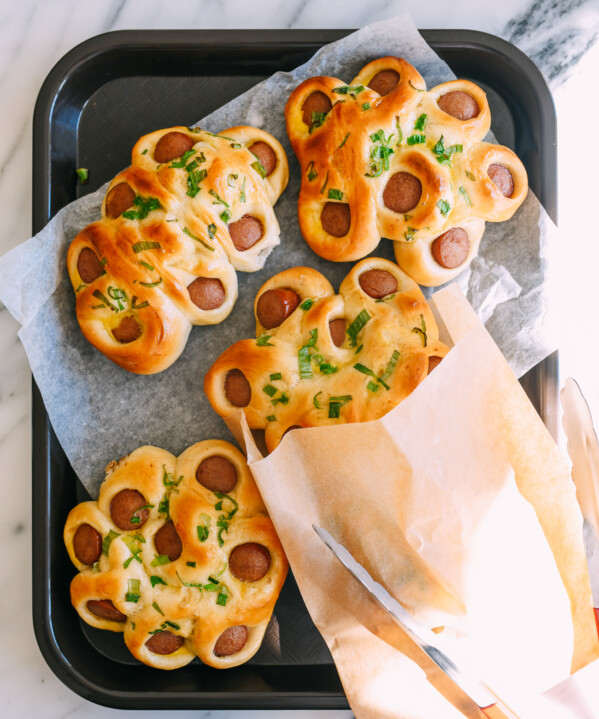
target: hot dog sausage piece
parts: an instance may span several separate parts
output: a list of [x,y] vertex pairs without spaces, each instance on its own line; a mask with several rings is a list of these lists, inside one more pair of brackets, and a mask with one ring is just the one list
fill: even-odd
[[488,175],[497,186],[501,192],[506,197],[511,197],[514,191],[514,185],[513,178],[509,170],[505,166],[498,164],[491,164],[487,171]]
[[398,72],[391,69],[378,72],[369,82],[368,87],[369,87],[380,95],[385,96],[391,92],[396,87],[400,80],[400,76]]
[[422,194],[422,186],[420,180],[412,174],[405,172],[397,172],[389,180],[383,192],[383,201],[385,206],[389,209],[397,213],[406,213],[415,208],[419,202]]
[[326,202],[321,212],[321,224],[325,232],[336,237],[342,237],[348,234],[351,224],[351,212],[349,204],[336,202]]
[[441,96],[438,100],[438,105],[442,111],[457,119],[464,121],[469,120],[478,116],[480,109],[475,99],[469,94],[460,90],[449,92]]
[[165,163],[182,156],[193,147],[194,141],[188,136],[180,132],[174,131],[165,134],[161,137],[156,146],[154,152],[154,158],[157,163]]
[[213,455],[203,460],[198,466],[196,472],[196,478],[199,483],[210,491],[216,491],[227,494],[233,490],[237,483],[237,472],[236,468],[227,458],[217,455]]
[[436,238],[431,245],[431,249],[433,257],[438,264],[444,268],[453,269],[459,267],[467,258],[470,247],[470,243],[468,235],[464,229],[459,228],[452,228]]
[[263,141],[258,141],[247,147],[257,158],[263,167],[267,178],[274,170],[277,163],[277,158],[276,154],[270,145]]
[[132,206],[136,195],[134,191],[127,182],[123,182],[114,186],[107,194],[105,204],[105,209],[106,213],[109,218],[118,218],[124,212]]
[[226,397],[231,404],[238,407],[244,407],[248,405],[251,399],[251,387],[245,375],[238,369],[231,369],[228,373],[225,379],[224,390]]
[[142,329],[133,316],[126,316],[121,321],[119,325],[112,329],[112,334],[117,341],[123,344],[132,342],[139,338],[142,333]]
[[236,249],[241,252],[248,250],[260,240],[265,232],[261,221],[257,218],[248,214],[244,214],[238,221],[228,224],[228,230],[233,243]]
[[312,124],[313,120],[312,113],[317,113],[326,114],[331,110],[332,106],[331,100],[322,91],[316,91],[307,98],[302,107],[303,116],[302,114],[304,123],[309,126]]
[[145,642],[145,646],[153,653],[161,655],[168,655],[173,653],[179,649],[184,643],[184,638],[169,631],[158,631],[149,639]]
[[154,536],[154,542],[156,550],[159,555],[166,555],[169,559],[172,562],[179,558],[182,552],[182,543],[172,520],[170,520],[159,529]]
[[216,309],[222,305],[225,299],[225,292],[224,287],[220,279],[216,278],[202,277],[198,277],[187,287],[191,301],[198,307],[203,310],[211,310]]
[[123,623],[127,621],[127,617],[116,608],[111,600],[105,599],[103,600],[89,600],[86,605],[88,610],[95,615],[105,620]]
[[131,489],[124,489],[117,493],[112,499],[110,503],[110,515],[115,525],[122,530],[128,531],[141,528],[148,518],[149,514],[149,508],[141,509],[147,505],[145,498],[139,491]]
[[379,269],[372,269],[362,273],[359,277],[359,283],[362,289],[366,294],[375,299],[381,299],[389,295],[397,292],[398,288],[398,283],[396,278],[388,271]]
[[442,360],[442,358],[437,356],[430,356],[429,358],[428,373],[429,374],[439,365]]
[[253,582],[258,581],[264,577],[270,568],[271,558],[269,551],[263,545],[253,542],[249,542],[235,547],[229,557],[229,568],[234,577],[242,581]]
[[271,329],[277,327],[296,309],[300,302],[300,298],[294,290],[287,288],[277,288],[268,290],[261,295],[258,301],[256,311],[259,322],[267,329]]
[[219,637],[216,642],[213,650],[214,656],[221,657],[230,656],[237,653],[242,650],[246,643],[248,635],[248,629],[244,624],[227,628]]
[[104,274],[104,269],[96,253],[90,248],[87,247],[82,249],[78,256],[77,265],[77,269],[82,281],[88,284],[92,282],[100,276]]
[[76,531],[73,540],[73,548],[76,558],[83,564],[92,565],[100,558],[102,547],[102,538],[99,532],[89,524],[85,523],[80,525]]
[[339,347],[343,345],[345,340],[346,324],[346,320],[343,318],[339,318],[329,322],[329,329],[333,343]]

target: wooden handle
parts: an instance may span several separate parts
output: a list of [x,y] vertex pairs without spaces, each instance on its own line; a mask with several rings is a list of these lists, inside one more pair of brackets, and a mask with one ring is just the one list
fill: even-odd
[[519,719],[517,715],[505,704],[499,699],[497,703],[487,707],[481,707],[482,712],[490,719]]

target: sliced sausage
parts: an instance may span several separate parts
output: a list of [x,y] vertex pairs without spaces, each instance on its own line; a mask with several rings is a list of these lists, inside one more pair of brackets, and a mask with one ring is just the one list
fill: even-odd
[[446,93],[438,99],[438,105],[442,111],[459,120],[466,121],[478,116],[480,109],[475,99],[469,94],[461,90],[457,90]]
[[210,491],[218,491],[226,494],[232,491],[235,487],[237,483],[237,469],[228,459],[222,456],[215,455],[205,458],[198,466],[196,472],[196,478],[199,483]]
[[102,600],[89,600],[86,605],[88,610],[95,615],[105,620],[123,623],[127,620],[126,615],[122,614],[115,606],[111,600],[106,599]]
[[239,407],[244,407],[248,405],[251,399],[251,387],[245,375],[238,369],[231,369],[228,373],[225,379],[224,388],[225,396],[232,405]]
[[422,186],[420,180],[412,174],[405,172],[397,172],[389,180],[383,192],[383,202],[387,208],[397,213],[406,213],[416,207],[420,200],[422,193]]
[[375,299],[381,299],[389,295],[397,292],[398,288],[398,282],[394,275],[385,270],[377,269],[372,269],[362,273],[359,277],[359,283],[363,291],[371,297]]
[[106,197],[105,207],[106,215],[110,218],[118,218],[124,212],[132,206],[136,195],[134,191],[127,182],[122,182],[113,187],[108,193]]
[[331,110],[332,106],[331,100],[322,91],[316,91],[307,98],[302,107],[303,116],[302,114],[304,123],[309,126],[312,124],[312,113],[314,112],[327,114]]
[[343,345],[345,340],[346,326],[346,320],[343,318],[339,318],[329,322],[329,329],[333,343],[339,347]]
[[271,329],[277,327],[296,309],[300,302],[300,298],[294,290],[287,288],[277,288],[268,290],[261,295],[258,301],[256,311],[259,322],[267,329]]
[[227,628],[219,637],[216,642],[213,650],[214,656],[221,657],[230,656],[237,653],[242,650],[246,643],[248,635],[248,629],[244,624]]
[[169,559],[172,562],[179,558],[182,552],[182,543],[172,520],[167,522],[158,530],[154,536],[154,543],[156,550],[159,555],[166,555]]
[[263,141],[258,141],[250,145],[249,148],[250,152],[255,155],[260,162],[264,169],[267,177],[274,171],[277,163],[277,157],[275,152],[270,145]]
[[242,252],[247,250],[257,243],[263,237],[264,231],[262,222],[257,218],[251,215],[245,214],[238,220],[228,225],[228,230],[234,245],[237,250]]
[[269,570],[271,562],[270,552],[263,545],[253,542],[249,542],[235,547],[229,557],[229,568],[233,576],[243,581],[254,582],[263,578]]
[[142,333],[142,329],[133,316],[126,316],[121,321],[119,325],[112,329],[112,333],[115,339],[122,344],[129,343],[139,338]]
[[85,247],[79,254],[77,262],[77,270],[83,282],[89,284],[99,277],[104,274],[104,269],[96,253],[91,248]]
[[92,565],[100,558],[102,547],[102,538],[99,532],[89,524],[85,523],[80,525],[76,531],[73,540],[73,548],[76,558],[83,564]]
[[514,191],[514,185],[513,178],[509,170],[505,166],[498,164],[491,164],[488,168],[487,172],[492,181],[495,183],[503,195],[510,198]]
[[435,239],[431,245],[431,249],[433,257],[438,264],[444,268],[453,269],[459,267],[467,258],[470,247],[470,243],[468,235],[464,229],[459,228],[452,228]]
[[397,85],[400,79],[400,75],[397,71],[390,69],[379,71],[371,80],[367,86],[382,96],[389,94]]
[[326,202],[323,208],[320,217],[322,227],[327,233],[336,237],[342,237],[348,234],[351,224],[351,212],[349,204],[336,202]]
[[157,631],[151,638],[146,641],[145,646],[153,653],[161,655],[168,655],[173,653],[179,649],[184,643],[184,638],[169,631]]
[[[112,499],[110,503],[110,515],[115,525],[122,530],[128,531],[138,529],[147,521],[149,514],[149,509],[145,509],[138,511],[147,504],[145,498],[139,491],[131,489],[124,489],[117,493]],[[134,518],[140,521],[132,522]]]
[[223,303],[225,299],[225,293],[224,286],[219,278],[198,277],[187,287],[191,301],[198,307],[203,310],[211,310],[219,308]]
[[437,356],[430,356],[429,358],[428,373],[429,374],[439,365],[442,360],[442,358]]
[[154,152],[154,158],[157,163],[165,163],[182,156],[193,147],[194,143],[193,139],[181,132],[173,131],[162,136],[156,145]]

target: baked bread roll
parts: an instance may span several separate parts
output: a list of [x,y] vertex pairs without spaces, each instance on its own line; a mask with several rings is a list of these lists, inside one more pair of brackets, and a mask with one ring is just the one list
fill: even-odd
[[431,311],[418,285],[392,262],[378,258],[367,258],[356,265],[343,281],[336,296],[328,281],[317,271],[308,267],[296,267],[277,274],[261,287],[255,301],[257,339],[237,341],[219,357],[205,376],[204,391],[218,415],[226,416],[239,407],[243,408],[249,428],[264,429],[267,448],[273,450],[287,431],[294,428],[372,420],[382,416],[409,395],[448,352],[448,347],[438,340],[438,329]]
[[67,258],[68,270],[76,295],[76,314],[84,336],[113,362],[132,372],[142,374],[158,373],[172,364],[183,351],[192,325],[221,323],[231,311],[237,298],[236,270],[252,272],[262,268],[271,249],[279,243],[279,227],[272,208],[288,182],[287,158],[279,142],[267,132],[251,127],[234,127],[220,135],[181,126],[153,132],[141,138],[132,149],[132,165],[114,178],[102,203],[102,219],[84,228],[71,243]]
[[509,219],[523,202],[528,190],[526,170],[515,154],[506,147],[480,142],[490,128],[491,116],[484,91],[466,79],[448,82],[426,91],[423,77],[406,61],[396,57],[385,57],[367,64],[349,86],[333,77],[313,77],[301,83],[290,96],[286,108],[287,132],[303,172],[297,210],[302,234],[312,249],[323,258],[335,261],[359,260],[374,250],[382,237],[394,240],[397,263],[420,285],[437,286],[455,277],[476,255],[486,220],[496,222]]
[[195,444],[177,457],[154,446],[141,447],[120,461],[110,464],[97,502],[82,502],[69,513],[64,531],[64,541],[72,561],[79,571],[71,583],[71,601],[82,619],[93,627],[124,633],[125,644],[137,659],[154,668],[173,669],[186,665],[197,655],[204,663],[217,668],[235,667],[251,658],[259,648],[288,569],[287,560],[243,455],[226,441],[210,440]]

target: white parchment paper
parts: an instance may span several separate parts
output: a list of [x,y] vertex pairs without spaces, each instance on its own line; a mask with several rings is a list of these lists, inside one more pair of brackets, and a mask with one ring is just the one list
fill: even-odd
[[[99,218],[105,188],[65,207],[38,235],[15,248],[0,260],[0,298],[22,326],[19,332],[57,437],[84,486],[96,497],[106,464],[145,443],[158,445],[176,454],[201,438],[229,438],[229,432],[210,406],[203,392],[203,375],[219,354],[235,341],[254,335],[252,304],[257,290],[271,275],[293,265],[311,265],[327,276],[336,288],[350,269],[349,263],[335,264],[321,259],[310,250],[299,233],[296,210],[300,179],[299,168],[286,137],[283,108],[291,91],[307,77],[320,74],[336,76],[348,83],[365,63],[384,55],[400,55],[416,66],[430,88],[455,77],[447,65],[428,47],[407,15],[394,19],[374,24],[320,50],[310,61],[290,73],[278,73],[200,121],[201,127],[217,133],[237,124],[257,125],[281,140],[290,160],[290,184],[275,208],[281,228],[281,244],[270,256],[263,271],[252,274],[239,273],[239,301],[229,318],[219,326],[194,328],[183,355],[171,368],[155,376],[135,376],[117,367],[85,341],[76,320],[74,296],[65,266],[68,243],[83,226]],[[488,223],[478,257],[457,280],[518,377],[555,349],[546,333],[546,248],[555,227],[531,192],[512,220],[498,224]],[[392,259],[392,242],[383,239],[374,254]]]

